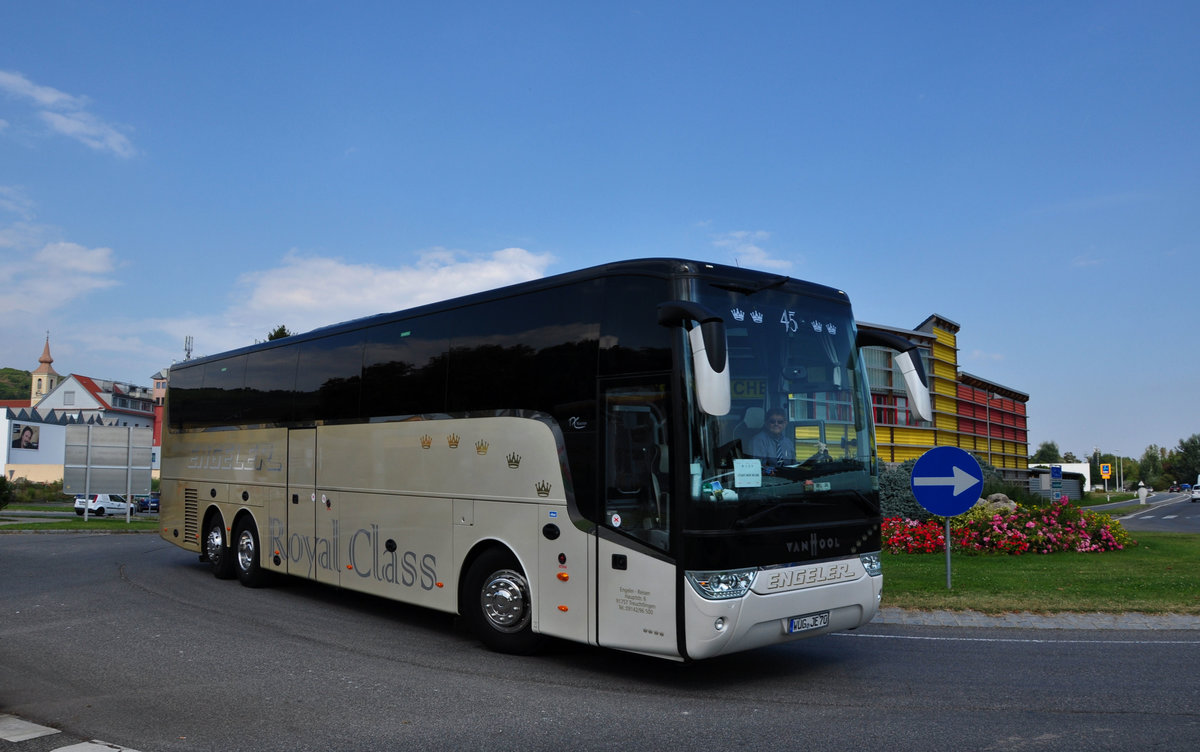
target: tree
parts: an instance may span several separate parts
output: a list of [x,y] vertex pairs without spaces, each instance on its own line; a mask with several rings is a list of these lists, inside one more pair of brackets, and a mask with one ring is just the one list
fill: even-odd
[[1056,442],[1052,441],[1044,441],[1039,446],[1034,455],[1029,458],[1032,463],[1043,464],[1057,463],[1063,460]]
[[1139,462],[1139,479],[1149,487],[1161,487],[1161,477],[1163,473],[1162,450],[1156,444],[1151,444],[1145,450]]
[[1186,439],[1181,439],[1175,456],[1174,468],[1180,482],[1195,484],[1200,478],[1196,477],[1200,474],[1200,434],[1194,434]]
[[284,338],[292,335],[293,333],[288,330],[286,326],[281,324],[274,330],[267,335],[267,341],[271,341]]

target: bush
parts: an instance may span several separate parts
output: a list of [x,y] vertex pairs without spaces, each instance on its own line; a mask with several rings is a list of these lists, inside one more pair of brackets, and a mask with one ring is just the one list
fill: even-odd
[[0,509],[11,503],[18,504],[27,504],[63,501],[62,492],[63,485],[62,481],[56,481],[52,483],[37,483],[18,478],[14,483],[0,477]]
[[921,521],[930,519],[934,516],[919,505],[911,490],[911,472],[916,463],[916,459],[906,461],[892,468],[884,468],[879,475],[879,494],[882,516]]

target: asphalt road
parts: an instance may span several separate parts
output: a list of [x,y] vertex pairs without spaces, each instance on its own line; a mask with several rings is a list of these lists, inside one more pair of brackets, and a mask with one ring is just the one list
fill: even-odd
[[63,734],[18,742],[0,741],[0,751],[41,752],[92,738],[139,750],[521,749],[888,749],[1063,750],[1194,749],[1200,745],[1200,633],[921,627],[887,624],[687,666],[578,645],[556,644],[544,655],[522,658],[489,653],[456,627],[453,617],[293,580],[260,591],[212,578],[193,556],[150,535],[0,535],[0,712],[61,729]]
[[1148,496],[1146,505],[1139,505],[1136,501],[1090,507],[1089,509],[1108,513],[1111,509],[1126,509],[1132,506],[1141,507],[1136,511],[1119,517],[1122,526],[1131,531],[1175,532],[1188,533],[1200,533],[1200,502],[1192,502],[1190,493],[1180,493],[1160,492]]

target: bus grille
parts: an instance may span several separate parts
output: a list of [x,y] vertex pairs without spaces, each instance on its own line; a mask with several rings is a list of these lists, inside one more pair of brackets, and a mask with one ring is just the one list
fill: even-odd
[[198,505],[198,493],[196,489],[190,488],[184,489],[184,540],[191,542],[199,540]]

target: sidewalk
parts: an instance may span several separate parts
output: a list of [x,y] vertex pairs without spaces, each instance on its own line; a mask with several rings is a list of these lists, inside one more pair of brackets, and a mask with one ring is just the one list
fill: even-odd
[[1200,616],[1175,614],[1111,613],[1078,613],[1036,614],[1027,612],[990,615],[974,611],[923,611],[884,607],[871,623],[930,626],[1094,630],[1104,629],[1119,630],[1200,630]]

